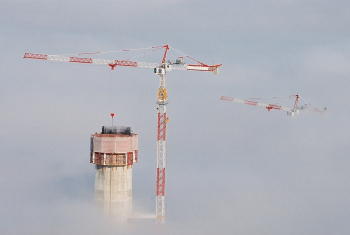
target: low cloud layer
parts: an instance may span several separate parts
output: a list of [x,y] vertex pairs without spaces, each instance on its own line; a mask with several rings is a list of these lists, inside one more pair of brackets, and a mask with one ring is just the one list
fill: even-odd
[[[110,1],[94,2],[40,1],[0,2],[0,22],[3,27],[0,36],[0,47],[4,53],[0,60],[0,100],[2,129],[0,136],[0,174],[1,234],[95,234],[99,233],[146,234],[162,233],[177,234],[347,234],[350,210],[349,195],[349,121],[350,110],[346,105],[349,95],[348,43],[349,25],[348,3],[340,1],[227,1],[221,2],[175,1],[153,5],[137,1],[116,4]],[[94,203],[94,166],[89,163],[89,135],[101,130],[101,125],[110,125],[110,112],[116,113],[116,124],[130,126],[139,136],[139,161],[133,168],[134,214],[153,214],[155,209],[156,145],[156,106],[158,79],[151,69],[119,68],[112,72],[107,67],[21,59],[25,52],[56,54],[112,50],[162,45],[167,43],[206,63],[223,63],[219,76],[200,72],[174,71],[167,74],[168,100],[167,113],[170,119],[167,130],[166,224],[158,227],[153,219],[135,219],[123,226],[105,218]],[[302,112],[295,118],[288,117],[285,112],[220,101],[222,95],[241,98],[256,97],[286,97],[297,94],[318,108],[328,107],[328,114]]]

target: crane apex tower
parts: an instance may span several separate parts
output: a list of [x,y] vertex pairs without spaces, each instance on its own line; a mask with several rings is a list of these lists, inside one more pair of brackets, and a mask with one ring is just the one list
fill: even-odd
[[132,167],[134,163],[138,162],[138,134],[132,133],[130,127],[110,127],[102,126],[102,132],[91,135],[90,163],[95,164],[96,171],[95,178],[95,200],[97,204],[103,208],[106,215],[116,219],[121,222],[126,222],[132,215]]

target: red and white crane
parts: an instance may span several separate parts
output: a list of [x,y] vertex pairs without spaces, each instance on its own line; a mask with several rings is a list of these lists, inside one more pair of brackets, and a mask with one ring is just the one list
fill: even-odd
[[[134,61],[129,59],[113,60],[82,57],[78,55],[87,54],[102,54],[102,52],[86,53],[77,54],[73,56],[37,54],[31,53],[25,53],[23,58],[44,60],[60,62],[65,62],[102,65],[108,65],[113,70],[117,66],[148,68],[154,69],[154,73],[159,74],[159,79],[158,98],[157,102],[158,106],[157,124],[157,166],[156,189],[156,219],[158,223],[164,223],[165,215],[165,179],[166,157],[166,127],[168,120],[166,113],[167,98],[166,79],[166,72],[173,70],[208,71],[217,74],[219,67],[223,64],[208,65],[178,51],[168,45],[159,46],[142,49],[148,49],[152,52],[163,49],[165,50],[162,58],[161,63],[142,62]],[[171,49],[183,55],[172,62],[166,60],[169,49]],[[196,62],[195,64],[185,64],[183,58],[186,57]],[[128,49],[119,51],[117,52],[127,52],[132,50]]]
[[[149,68],[156,69],[154,68],[165,69],[168,71],[175,70],[183,70],[206,71],[212,71],[216,73],[218,68],[222,64],[212,65],[208,65],[196,60],[189,56],[186,55],[184,56],[198,63],[196,64],[185,64],[183,61],[183,57],[179,57],[175,62],[166,62],[166,58],[168,50],[172,49],[180,53],[182,53],[173,48],[168,45],[158,46],[154,47],[144,48],[142,49],[149,49],[153,52],[164,48],[165,50],[162,61],[161,63],[144,62],[132,61],[129,59],[116,60],[82,57],[75,56],[57,55],[38,54],[32,53],[25,53],[23,58],[32,59],[46,60],[50,61],[63,62],[80,63],[87,64],[106,65],[110,66],[113,71],[116,66],[136,67],[145,68]],[[95,52],[91,53],[80,53],[75,55],[92,54],[90,55],[96,54],[109,53],[107,52]],[[140,49],[127,49],[125,50],[115,51],[117,52],[125,52]]]
[[299,113],[299,110],[307,110],[317,112],[326,112],[326,107],[324,110],[320,110],[316,108],[315,108],[309,103],[307,103],[301,106],[298,106],[299,99],[301,99],[299,95],[297,94],[295,95],[289,96],[289,98],[291,98],[295,97],[295,101],[293,106],[292,108],[288,108],[277,104],[269,104],[257,102],[251,99],[242,99],[229,97],[225,96],[221,96],[220,100],[234,102],[249,105],[263,107],[270,111],[273,109],[286,111],[288,116],[293,116]]

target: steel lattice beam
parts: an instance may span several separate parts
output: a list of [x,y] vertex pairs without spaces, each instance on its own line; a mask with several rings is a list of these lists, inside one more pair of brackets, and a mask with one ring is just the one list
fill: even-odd
[[158,223],[163,223],[165,218],[165,179],[166,157],[166,126],[167,122],[166,109],[166,95],[165,80],[166,76],[164,71],[164,74],[159,74],[160,78],[160,85],[158,91],[158,114],[157,137],[157,170],[156,193],[156,219]]

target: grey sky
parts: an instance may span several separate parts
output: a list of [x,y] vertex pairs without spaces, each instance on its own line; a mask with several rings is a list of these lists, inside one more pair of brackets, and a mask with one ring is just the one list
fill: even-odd
[[[89,1],[0,1],[0,100],[1,114],[0,151],[1,155],[0,234],[88,234],[122,232],[129,234],[153,234],[159,231],[152,220],[136,220],[129,228],[121,228],[105,220],[93,205],[94,187],[94,166],[89,163],[89,136],[109,123],[113,105],[111,85],[116,84],[116,124],[131,126],[133,131],[139,134],[139,163],[133,167],[134,213],[155,213],[156,142],[156,97],[158,78],[150,69],[119,68],[112,72],[106,67],[21,59],[25,52],[60,54],[138,48],[168,44],[205,63],[223,63],[218,77],[209,73],[176,71],[167,74],[168,100],[167,112],[170,119],[167,131],[166,224],[162,231],[167,234],[345,234],[350,232],[349,135],[350,39],[350,2],[322,0],[202,1]],[[296,118],[287,117],[286,112],[265,109],[219,101],[221,95],[243,98],[254,97],[286,97],[297,93],[318,108],[328,107],[329,112],[325,115],[302,113]]]

